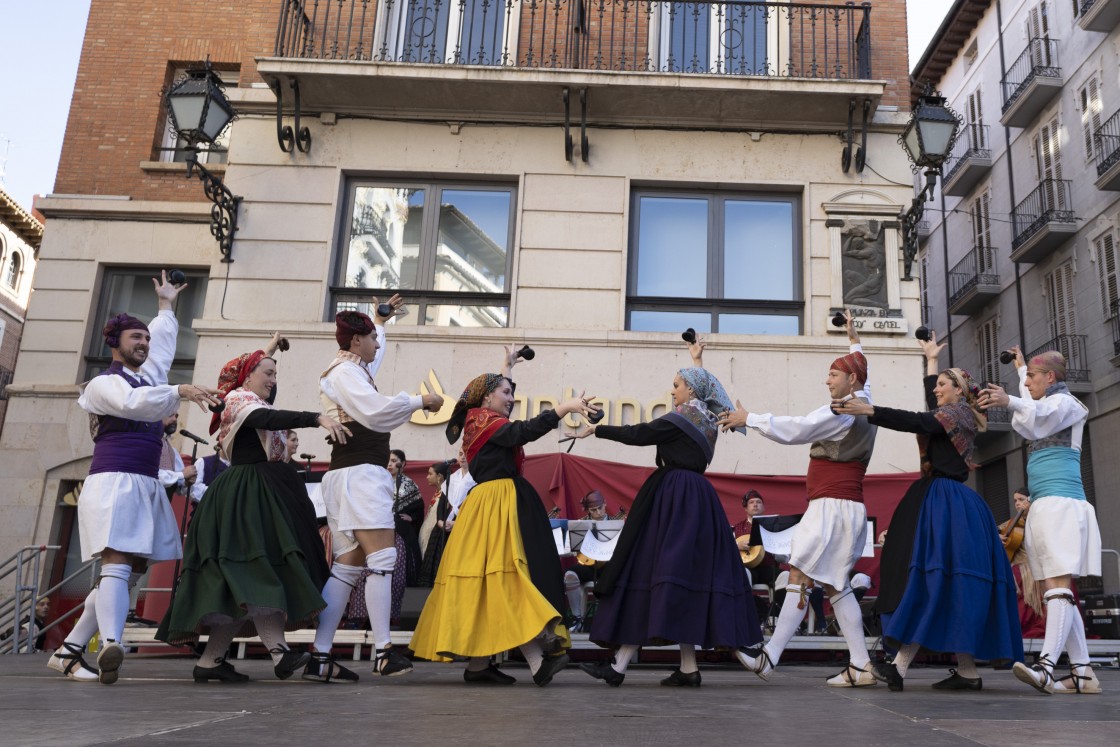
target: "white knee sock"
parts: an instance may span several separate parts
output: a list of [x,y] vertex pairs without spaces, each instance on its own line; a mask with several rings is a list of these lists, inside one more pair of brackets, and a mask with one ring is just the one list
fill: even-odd
[[275,664],[279,663],[285,652],[289,650],[285,638],[284,623],[285,617],[284,613],[277,610],[268,610],[251,605],[248,608],[248,616],[252,618],[259,637],[269,652]]
[[689,674],[698,671],[696,652],[695,646],[691,644],[680,644],[680,657],[681,661],[679,669],[684,674]]
[[366,566],[371,572],[365,583],[365,595],[374,644],[377,649],[382,650],[391,646],[390,620],[392,600],[392,574],[396,562],[397,552],[395,547],[389,547],[370,554],[366,556]]
[[569,604],[569,608],[573,616],[582,618],[583,614],[583,592],[582,585],[577,575],[571,571],[566,571],[564,577],[564,583],[565,595]]
[[869,662],[864,634],[862,612],[859,604],[850,588],[830,597],[830,600],[835,617],[849,649],[850,663],[853,667],[864,669]]
[[976,679],[980,676],[976,666],[975,660],[972,655],[964,653],[956,653],[957,663],[957,673],[962,677],[970,679]]
[[627,644],[621,646],[615,653],[613,659],[612,667],[616,672],[625,673],[631,661],[637,653],[639,646],[635,645]]
[[765,647],[771,661],[776,665],[786,647],[807,614],[807,606],[799,609],[800,594],[802,590],[801,585],[790,585],[786,587],[786,595],[775,626],[774,632]]
[[1072,592],[1067,589],[1052,589],[1044,593],[1043,598],[1046,605],[1046,621],[1044,642],[1039,663],[1050,672],[1058,660],[1065,647],[1070,625],[1070,616],[1075,613],[1072,607]]
[[1069,655],[1071,665],[1084,665],[1090,662],[1084,622],[1079,611],[1071,606],[1069,617],[1068,634],[1066,645],[1066,649]]
[[126,564],[106,564],[102,566],[96,602],[96,611],[98,626],[103,642],[121,640],[129,608],[129,580],[132,568]]
[[895,666],[900,676],[905,677],[909,667],[915,657],[920,650],[920,644],[916,643],[910,643],[901,647],[892,662]]
[[87,596],[83,610],[72,630],[65,638],[66,642],[85,648],[91,639],[98,631],[96,604],[98,590],[95,586]]
[[535,674],[540,667],[543,661],[543,651],[538,641],[535,639],[519,646],[519,649],[524,657],[532,673]]
[[337,630],[344,614],[352,592],[359,581],[363,570],[361,567],[343,564],[336,561],[331,568],[331,575],[323,589],[322,595],[327,604],[326,608],[320,613],[314,643],[315,650],[321,653],[330,653]]
[[212,668],[218,665],[224,658],[237,633],[245,622],[239,618],[238,620],[211,627],[207,643],[199,661],[199,666],[205,668]]

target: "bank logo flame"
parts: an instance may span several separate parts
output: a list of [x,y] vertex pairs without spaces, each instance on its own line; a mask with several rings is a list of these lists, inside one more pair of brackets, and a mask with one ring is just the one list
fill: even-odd
[[419,388],[420,395],[431,393],[438,394],[444,398],[444,404],[438,412],[432,413],[422,410],[418,410],[412,414],[410,422],[420,425],[439,425],[449,421],[453,412],[458,396],[449,396],[443,389],[433,369],[428,369],[428,382],[421,382]]

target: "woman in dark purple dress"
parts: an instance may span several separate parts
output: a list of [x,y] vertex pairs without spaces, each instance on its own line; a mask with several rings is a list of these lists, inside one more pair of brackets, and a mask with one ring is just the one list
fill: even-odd
[[580,665],[587,673],[616,687],[622,683],[627,666],[641,645],[680,644],[682,665],[660,684],[668,686],[700,686],[701,678],[696,662],[695,648],[733,648],[761,643],[762,635],[754,605],[728,519],[717,494],[704,473],[713,456],[717,434],[716,415],[732,406],[719,381],[702,367],[681,369],[673,381],[674,410],[648,423],[629,426],[591,426],[581,433],[632,445],[656,445],[658,468],[639,489],[613,555],[595,587],[600,603],[590,633],[591,640],[616,650],[613,661]]

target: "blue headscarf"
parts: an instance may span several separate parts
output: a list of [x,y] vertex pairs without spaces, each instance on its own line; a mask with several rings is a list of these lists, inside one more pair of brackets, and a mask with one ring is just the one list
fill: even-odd
[[[734,409],[730,400],[717,378],[705,369],[696,367],[678,370],[678,374],[691,389],[694,397],[691,401],[678,406],[666,416],[694,439],[701,448],[709,464],[714,456],[714,448],[718,433],[717,415],[725,411]],[[744,428],[738,430],[745,432]]]
[[[706,369],[697,367],[679,369],[678,374],[692,390],[695,399],[703,402],[713,417],[718,417],[721,413],[735,409],[725,390],[717,378]],[[745,428],[737,428],[738,432],[745,433]]]

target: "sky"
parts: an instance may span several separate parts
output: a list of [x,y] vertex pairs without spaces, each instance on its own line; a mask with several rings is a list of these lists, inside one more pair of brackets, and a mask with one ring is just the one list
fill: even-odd
[[[0,186],[24,207],[30,209],[34,195],[50,193],[53,189],[84,33],[90,0],[0,0],[0,163]],[[952,4],[952,0],[908,0],[909,69],[920,57]]]

